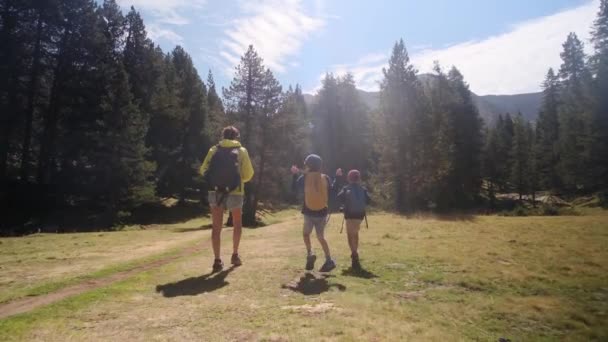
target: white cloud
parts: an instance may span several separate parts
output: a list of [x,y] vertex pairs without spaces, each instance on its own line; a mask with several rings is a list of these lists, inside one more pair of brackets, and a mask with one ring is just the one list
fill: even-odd
[[[299,51],[304,41],[309,38],[312,33],[321,29],[325,23],[323,19],[305,13],[300,0],[289,0],[285,1],[273,0],[266,0],[260,3],[249,1],[241,3],[241,9],[246,15],[233,21],[233,25],[224,31],[225,37],[222,41],[220,55],[234,66],[239,61],[240,57],[247,49],[249,45],[253,45],[259,55],[263,58],[266,65],[276,72],[284,72],[289,65],[297,62],[287,59]],[[226,68],[228,72],[233,72],[232,68]]]
[[175,32],[169,29],[161,27],[155,24],[151,24],[147,26],[147,31],[149,36],[152,40],[157,41],[163,39],[168,41],[176,45],[183,45],[184,41],[183,37]]
[[118,2],[124,9],[134,6],[139,11],[147,11],[157,18],[157,22],[161,23],[175,25],[185,25],[191,22],[184,14],[188,14],[189,11],[201,9],[206,2],[206,0],[118,0]]
[[[445,67],[455,66],[460,69],[473,91],[481,95],[488,94],[513,94],[539,91],[541,83],[549,67],[558,68],[561,63],[560,56],[562,45],[569,32],[575,32],[586,45],[587,51],[590,51],[589,32],[599,6],[599,0],[593,0],[581,6],[551,15],[513,25],[509,32],[479,40],[464,42],[438,49],[410,50],[412,63],[423,73],[432,71],[433,63],[436,59]],[[389,52],[371,54],[363,57],[353,64],[332,66],[331,70],[339,75],[348,71],[352,73],[360,88],[366,90],[378,90],[378,82],[382,77],[382,68],[386,66],[389,56]],[[379,60],[380,55],[384,55],[384,60]]]

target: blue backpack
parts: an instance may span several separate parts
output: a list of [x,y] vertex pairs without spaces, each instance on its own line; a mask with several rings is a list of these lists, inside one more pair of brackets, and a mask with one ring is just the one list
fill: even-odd
[[359,216],[364,217],[366,214],[365,210],[367,205],[365,190],[358,184],[348,184],[344,189],[345,203],[344,212],[354,216]]

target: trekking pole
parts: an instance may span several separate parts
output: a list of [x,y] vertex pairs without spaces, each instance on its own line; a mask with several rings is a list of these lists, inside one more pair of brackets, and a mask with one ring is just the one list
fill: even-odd
[[364,217],[365,218],[366,228],[369,229],[368,221],[367,216],[366,214]]
[[344,226],[345,219],[343,218],[342,224],[341,227],[340,234],[342,234]]

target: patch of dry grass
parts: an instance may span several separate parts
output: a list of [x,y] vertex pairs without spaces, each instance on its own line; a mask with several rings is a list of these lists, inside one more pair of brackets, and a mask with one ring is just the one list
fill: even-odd
[[0,303],[27,295],[42,293],[48,288],[54,288],[53,284],[61,283],[106,269],[129,263],[163,253],[192,242],[207,238],[209,232],[202,231],[200,227],[208,223],[208,217],[177,224],[160,226],[148,226],[144,229],[132,227],[126,231],[64,234],[38,234],[15,238],[0,238]]

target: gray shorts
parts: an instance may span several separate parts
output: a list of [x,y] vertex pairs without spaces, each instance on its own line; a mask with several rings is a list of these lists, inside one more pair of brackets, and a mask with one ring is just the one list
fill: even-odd
[[324,230],[327,223],[327,216],[322,216],[318,217],[314,216],[304,215],[304,219],[303,234],[307,235],[311,234],[314,227],[317,237],[324,237]]
[[[224,195],[225,196],[219,204],[222,208],[230,210],[238,209],[243,207],[243,195],[232,194]],[[217,202],[221,194],[217,194],[217,199],[216,196],[216,191],[208,191],[208,201],[211,208],[218,206]]]

